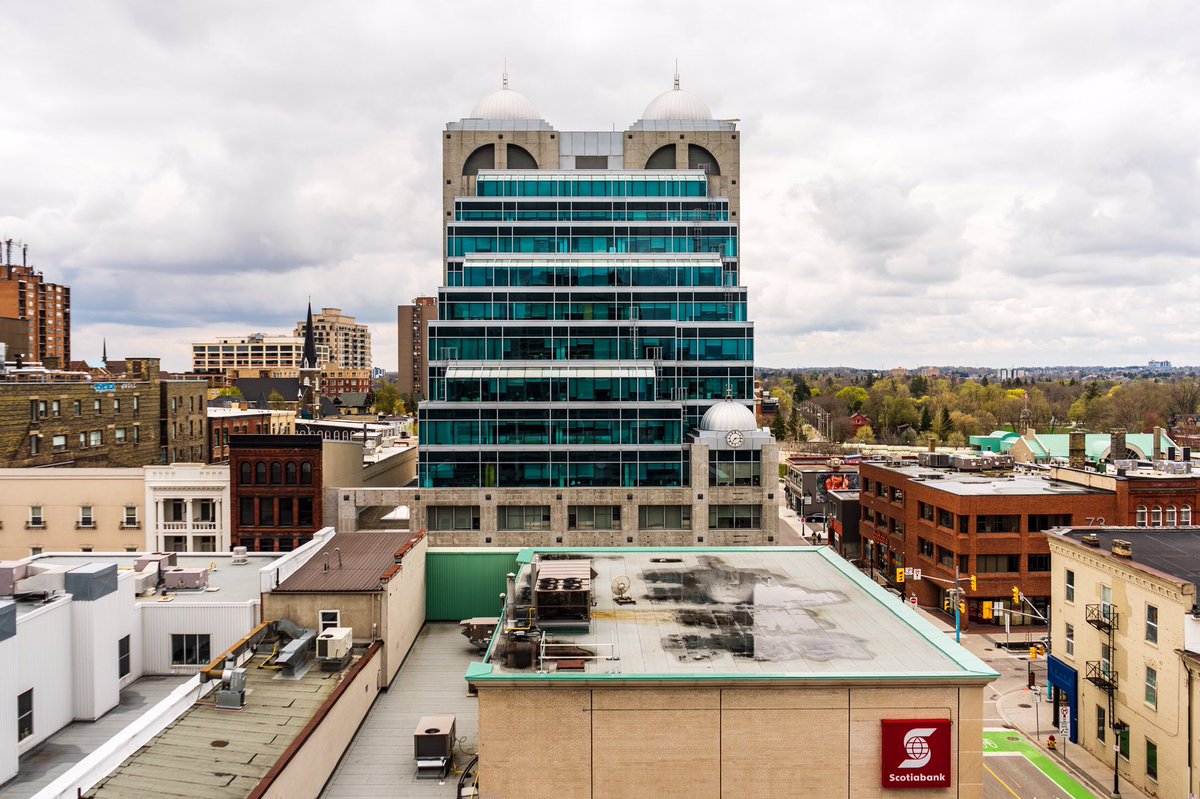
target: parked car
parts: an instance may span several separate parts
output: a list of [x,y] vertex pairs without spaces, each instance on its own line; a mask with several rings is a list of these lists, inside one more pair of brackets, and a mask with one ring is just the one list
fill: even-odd
[[804,522],[816,524],[825,524],[827,520],[827,517],[825,513],[818,512],[816,513],[809,514],[803,517]]

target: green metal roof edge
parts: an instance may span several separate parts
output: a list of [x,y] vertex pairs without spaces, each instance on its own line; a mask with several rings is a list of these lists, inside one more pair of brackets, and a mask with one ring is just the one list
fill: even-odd
[[464,679],[470,682],[536,682],[543,683],[622,682],[685,683],[708,682],[803,682],[826,683],[830,682],[849,683],[884,681],[935,682],[990,682],[998,676],[993,672],[979,674],[962,672],[944,673],[877,672],[837,673],[803,673],[785,672],[768,674],[718,673],[641,673],[637,674],[569,673],[493,673],[493,665],[473,661],[469,666]]

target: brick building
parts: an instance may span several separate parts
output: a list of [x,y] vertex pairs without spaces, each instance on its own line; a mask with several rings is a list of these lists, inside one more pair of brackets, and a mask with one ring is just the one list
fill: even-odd
[[254,409],[239,407],[210,407],[206,409],[207,421],[207,463],[224,463],[229,461],[229,443],[232,435],[268,435],[275,432],[272,428],[272,411],[268,409]]
[[416,297],[411,305],[398,305],[398,369],[397,384],[400,394],[411,407],[427,396],[428,354],[427,350],[429,322],[440,318],[437,297]]
[[75,465],[97,467],[140,466],[179,460],[203,461],[205,384],[199,381],[177,381],[161,379],[157,358],[129,359],[127,373],[111,382],[92,382],[87,374],[46,371],[35,374],[24,374],[0,381],[0,462],[10,468]]
[[71,304],[69,287],[45,281],[41,272],[32,267],[12,263],[12,240],[5,242],[4,264],[0,266],[0,318],[25,321],[27,326],[27,347],[19,351],[27,359],[63,368],[70,362],[70,314]]
[[1153,465],[1102,472],[1058,466],[1041,473],[980,473],[977,463],[988,458],[954,458],[949,468],[864,462],[861,467],[860,518],[864,567],[908,595],[916,594],[921,605],[941,607],[947,586],[932,580],[895,582],[897,567],[921,568],[924,574],[951,582],[956,575],[976,575],[978,590],[968,596],[968,617],[983,622],[984,604],[1010,605],[1014,585],[1043,613],[1050,599],[1050,552],[1043,532],[1057,527],[1097,524],[1157,527],[1192,524],[1193,511],[1200,499],[1200,475],[1191,474],[1191,462],[1158,462]]
[[319,436],[301,435],[239,435],[230,437],[229,447],[232,517],[232,546],[246,546],[252,551],[289,551],[309,540],[322,525],[322,440]]

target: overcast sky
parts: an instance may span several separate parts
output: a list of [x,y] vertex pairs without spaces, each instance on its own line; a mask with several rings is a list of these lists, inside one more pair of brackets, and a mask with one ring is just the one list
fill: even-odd
[[306,301],[340,308],[373,326],[375,364],[395,370],[395,305],[435,291],[440,279],[440,130],[498,85],[505,57],[513,88],[527,94],[550,123],[563,130],[622,130],[670,83],[676,57],[684,84],[723,118],[739,118],[742,135],[742,263],[760,366],[848,366],[1128,364],[1159,358],[1198,364],[1200,273],[1200,6],[1193,2],[803,2],[575,3],[371,2],[0,2],[4,46],[0,138],[0,236],[24,240],[47,278],[73,287],[73,357],[97,361],[104,336],[111,356],[160,354],[169,368],[190,367],[189,342],[204,336],[287,331],[302,317]]

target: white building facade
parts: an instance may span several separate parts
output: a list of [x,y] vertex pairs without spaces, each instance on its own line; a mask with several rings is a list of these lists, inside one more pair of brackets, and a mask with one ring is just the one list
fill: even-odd
[[170,552],[228,552],[231,545],[230,479],[228,466],[187,463],[145,467],[145,546],[149,551]]

